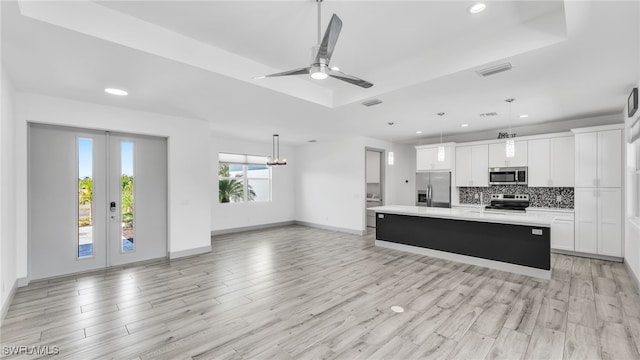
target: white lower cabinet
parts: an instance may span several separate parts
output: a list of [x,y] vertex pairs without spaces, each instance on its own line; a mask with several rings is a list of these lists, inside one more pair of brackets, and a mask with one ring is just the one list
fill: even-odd
[[573,251],[575,250],[574,245],[574,221],[565,219],[557,219],[552,223],[551,238],[551,248],[560,250]]
[[533,213],[555,218],[551,226],[550,247],[553,249],[569,251],[575,251],[574,240],[574,213],[569,211],[561,211],[550,209],[544,209],[528,208],[526,213]]
[[621,210],[621,190],[618,188],[575,188],[575,251],[617,257],[622,257],[622,233]]

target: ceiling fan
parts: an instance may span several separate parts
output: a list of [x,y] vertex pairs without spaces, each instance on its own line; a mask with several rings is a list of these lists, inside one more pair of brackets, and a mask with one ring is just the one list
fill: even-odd
[[330,67],[329,63],[341,30],[342,22],[340,18],[335,14],[333,14],[324,35],[321,41],[321,6],[322,0],[316,0],[318,9],[318,45],[312,47],[312,64],[308,67],[302,68],[256,77],[255,79],[293,75],[308,74],[314,79],[321,80],[330,77],[338,79],[363,88],[369,88],[374,85],[369,82],[351,75],[345,74],[335,67]]

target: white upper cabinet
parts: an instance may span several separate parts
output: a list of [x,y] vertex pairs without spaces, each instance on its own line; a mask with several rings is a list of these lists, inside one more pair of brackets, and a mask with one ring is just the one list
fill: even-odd
[[545,187],[549,186],[550,174],[550,139],[537,139],[528,141],[528,187]]
[[621,187],[622,139],[621,130],[608,130],[606,131],[579,133],[575,135],[575,187]]
[[621,187],[622,163],[622,134],[621,130],[612,130],[606,131],[598,132],[598,148],[597,183],[598,187]]
[[575,149],[573,136],[550,138],[550,186],[557,187],[574,187],[575,183],[574,178],[574,167],[575,157],[574,155]]
[[478,187],[484,187],[488,186],[488,145],[479,145],[456,147],[456,186],[461,187],[473,186]]
[[429,145],[431,146],[416,146],[416,171],[445,170],[451,170],[452,166],[453,147],[450,145],[444,145],[444,158],[438,158],[438,146]]
[[515,157],[506,157],[506,140],[501,142],[489,144],[489,168],[502,167],[516,167],[527,166],[527,141],[515,141]]
[[380,158],[381,153],[374,151],[366,151],[366,183],[380,183],[380,175],[381,169],[380,165],[381,163]]
[[574,187],[574,138],[571,136],[546,139],[537,139],[528,141],[528,187]]

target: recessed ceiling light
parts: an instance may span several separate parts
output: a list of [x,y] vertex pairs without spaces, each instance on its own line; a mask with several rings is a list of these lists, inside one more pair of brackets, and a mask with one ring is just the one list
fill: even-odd
[[526,114],[523,114],[518,117],[522,118],[526,118],[530,115]]
[[105,88],[104,90],[105,92],[113,95],[122,96],[127,96],[128,94],[128,92],[124,90],[113,88]]
[[422,134],[422,131],[418,130],[420,131],[416,131],[416,134]]
[[404,309],[400,306],[395,305],[390,307],[391,310],[396,313],[400,313],[404,312]]
[[483,3],[477,3],[468,8],[468,12],[472,14],[476,14],[481,12],[485,10],[486,9],[486,5]]
[[469,124],[460,124],[462,125],[460,126],[464,128],[469,126]]

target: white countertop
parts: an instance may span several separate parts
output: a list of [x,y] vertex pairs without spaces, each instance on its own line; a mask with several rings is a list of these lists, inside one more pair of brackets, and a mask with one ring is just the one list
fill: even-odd
[[498,213],[478,208],[438,208],[411,206],[394,205],[371,207],[367,210],[373,210],[378,213],[382,213],[415,216],[441,218],[448,219],[472,221],[498,223],[518,225],[550,227],[555,217],[541,213],[516,213],[512,214]]

